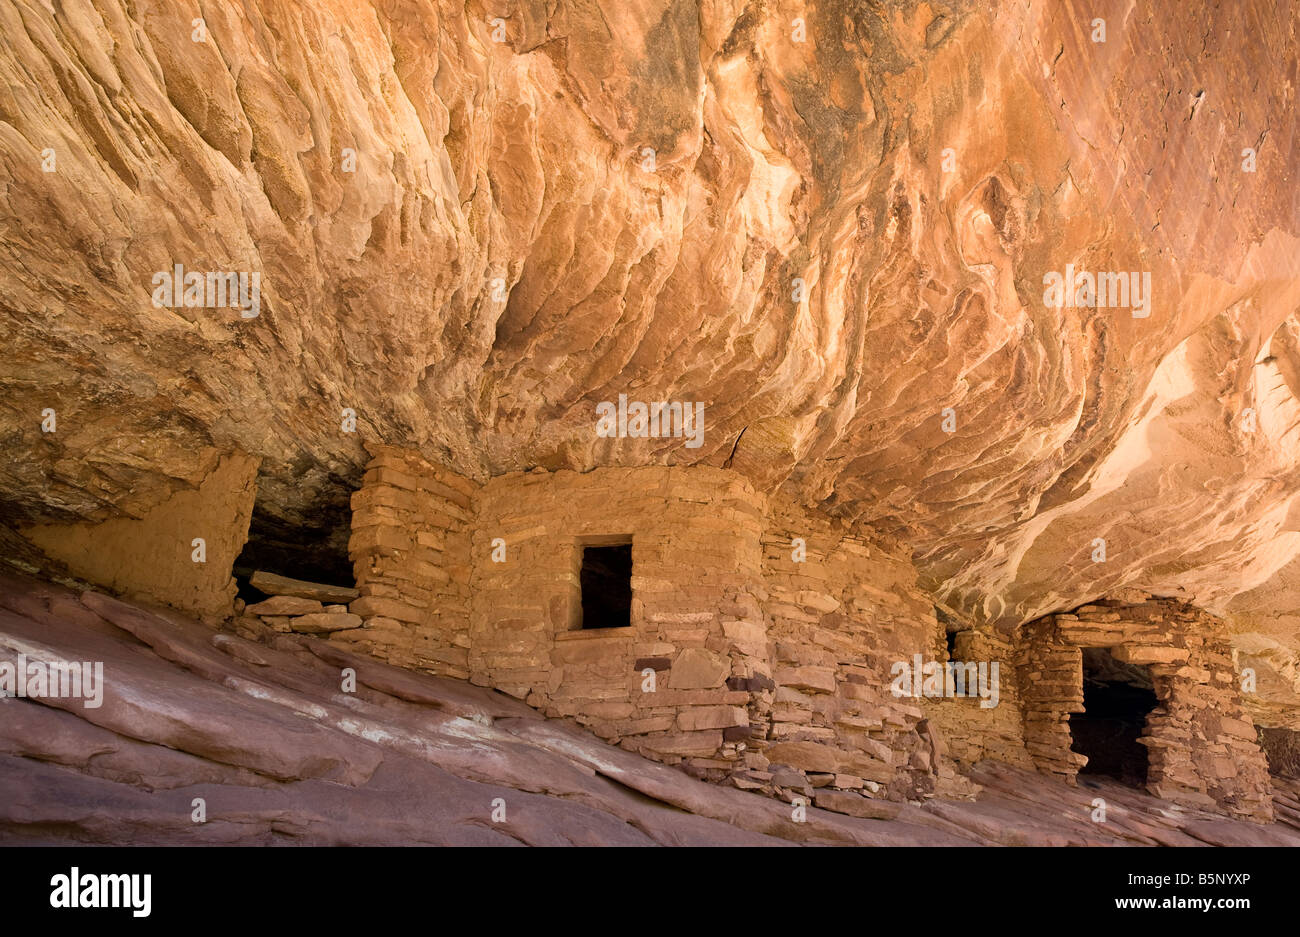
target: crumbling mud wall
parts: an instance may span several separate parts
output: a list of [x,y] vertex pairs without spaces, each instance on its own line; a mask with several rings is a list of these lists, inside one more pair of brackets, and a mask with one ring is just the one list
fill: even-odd
[[136,518],[114,518],[95,524],[45,524],[25,528],[20,532],[49,556],[64,563],[73,574],[125,595],[165,603],[211,620],[230,616],[237,589],[231,569],[246,541],[256,493],[256,478],[259,460],[238,451],[223,453],[212,450],[200,456],[199,463],[210,465],[197,487],[180,490]]
[[1087,758],[1071,750],[1069,714],[1084,711],[1082,648],[1107,648],[1118,661],[1148,666],[1159,703],[1149,717],[1141,742],[1149,751],[1147,789],[1170,801],[1211,808],[1254,819],[1271,819],[1271,788],[1266,760],[1257,742],[1255,728],[1245,716],[1224,622],[1209,613],[1174,600],[1152,599],[1140,604],[1107,603],[1085,606],[1072,613],[1047,616],[1025,627],[1018,660],[1026,747],[1038,769],[1073,780]]

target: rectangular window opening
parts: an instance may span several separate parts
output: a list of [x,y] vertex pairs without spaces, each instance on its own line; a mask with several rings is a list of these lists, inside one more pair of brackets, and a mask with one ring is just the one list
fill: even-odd
[[631,600],[632,544],[629,542],[609,545],[589,545],[582,547],[582,556],[580,578],[582,619],[581,626],[582,630],[627,627],[631,626]]

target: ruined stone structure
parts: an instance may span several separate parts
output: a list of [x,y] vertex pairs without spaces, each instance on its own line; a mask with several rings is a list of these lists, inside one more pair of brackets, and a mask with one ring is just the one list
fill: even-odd
[[[405,450],[379,446],[356,495],[350,548],[361,596],[350,606],[364,626],[335,632],[334,638],[388,661],[499,688],[551,715],[571,717],[611,742],[713,779],[731,778],[742,788],[818,788],[820,803],[839,791],[867,791],[900,798],[966,787],[945,762],[918,704],[888,694],[890,664],[921,652],[930,657],[937,627],[932,606],[916,590],[915,572],[905,555],[852,535],[840,525],[756,492],[744,477],[726,470],[698,467],[608,468],[589,473],[514,473],[478,486]],[[632,601],[627,627],[584,627],[580,581],[583,548],[611,544],[630,544]]]
[[[953,632],[950,659],[960,661],[985,661],[999,664],[999,701],[995,708],[981,708],[979,699],[926,699],[922,701],[930,720],[942,738],[952,760],[964,769],[986,758],[1021,766],[1032,765],[1025,743],[1015,644],[1000,634],[986,630],[967,629]],[[941,660],[944,651],[936,650]]]
[[[1169,800],[1258,820],[1271,816],[1269,769],[1239,687],[1225,622],[1194,606],[1133,594],[1029,622],[1014,638],[935,609],[906,548],[753,485],[742,473],[706,466],[609,467],[586,472],[532,470],[475,482],[404,448],[371,444],[372,459],[352,500],[350,551],[356,588],[298,585],[243,609],[244,632],[313,633],[395,665],[474,682],[510,694],[549,716],[570,718],[607,741],[710,780],[859,815],[880,815],[890,801],[971,795],[970,769],[986,758],[1040,771],[1072,782],[1089,759],[1079,752],[1071,717],[1084,711],[1085,654],[1105,648],[1118,663],[1147,670],[1156,704],[1141,726],[1146,789]],[[118,591],[201,611],[211,620],[228,617],[235,588],[229,574],[256,496],[248,460],[222,459],[166,530],[151,518],[32,532],[54,554],[96,559],[107,568],[73,564],[76,574],[116,586]],[[934,667],[971,661],[997,668],[997,700],[897,690],[893,676],[916,661]],[[620,620],[602,620],[609,610],[584,609],[585,555],[592,549],[624,551],[627,604]],[[116,577],[114,563],[139,571],[154,553],[166,577],[140,582]],[[206,537],[208,562],[191,561],[191,533]]]
[[[1265,819],[1273,774],[1300,777],[1300,140],[1295,132],[1300,20],[1264,0],[1215,5],[1091,0],[691,2],[687,0],[315,2],[206,0],[198,5],[100,2],[0,4],[0,307],[6,362],[0,370],[0,562],[27,576],[177,610],[234,633],[241,663],[302,687],[262,646],[394,664],[424,689],[447,678],[500,690],[523,708],[581,724],[638,771],[650,759],[700,778],[849,813],[879,813],[903,800],[966,795],[994,761],[1065,789],[1107,766],[1085,739],[1091,691],[1153,706],[1115,722],[1138,784],[1187,805]],[[614,400],[618,410],[680,406],[681,429],[601,425]],[[946,692],[969,662],[998,667],[997,702]],[[61,733],[34,719],[25,736],[37,772],[55,762]],[[332,712],[313,692],[281,696],[289,715]],[[29,637],[60,617],[19,596]],[[129,720],[170,752],[189,737]],[[257,283],[256,301],[235,305],[224,286]],[[224,765],[231,734],[223,723],[207,753]],[[160,685],[142,666],[126,706]],[[310,581],[259,588],[254,571]],[[153,695],[172,714],[181,695]]]
[[[1071,751],[1070,714],[1083,709],[1082,647],[1110,648],[1119,660],[1149,666],[1162,704],[1149,720],[1143,742],[1151,751],[1148,788],[1163,797],[1257,819],[1270,816],[1267,766],[1242,713],[1230,653],[1217,618],[1164,599],[1131,606],[1096,605],[1036,621],[1013,643],[993,631],[940,622],[905,551],[775,495],[760,494],[743,476],[721,468],[665,466],[509,474],[478,484],[406,450],[377,444],[362,487],[354,494],[351,546],[358,596],[349,607],[312,608],[308,629],[276,620],[281,630],[329,631],[331,640],[397,665],[465,679],[508,693],[550,716],[571,718],[608,741],[705,778],[791,798],[803,793],[823,807],[876,816],[882,801],[969,794],[974,788],[961,772],[986,757],[1073,779],[1086,757]],[[997,699],[894,693],[893,675],[914,660],[997,663]],[[626,549],[630,601],[623,621],[589,620],[599,613],[584,609],[584,555],[592,549]]]
[[1117,660],[1149,667],[1159,705],[1148,719],[1142,743],[1150,750],[1147,788],[1164,799],[1201,806],[1216,806],[1236,815],[1271,818],[1269,768],[1257,743],[1255,727],[1244,717],[1231,652],[1221,621],[1199,609],[1169,600],[1152,600],[1139,605],[1108,604],[1084,606],[1072,614],[1053,614],[1027,626],[1021,642],[1019,662],[1026,747],[1038,769],[1072,779],[1088,759],[1072,751],[1068,714],[1083,711],[1083,648],[1108,648]]

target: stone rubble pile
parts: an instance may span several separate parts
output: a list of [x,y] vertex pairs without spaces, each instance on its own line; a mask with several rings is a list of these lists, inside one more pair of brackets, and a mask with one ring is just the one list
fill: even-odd
[[266,628],[278,633],[327,634],[361,627],[361,617],[350,612],[347,603],[357,598],[359,592],[353,588],[328,585],[293,579],[257,570],[250,578],[249,584],[270,597],[259,602],[244,605],[241,612],[244,618],[255,618]]

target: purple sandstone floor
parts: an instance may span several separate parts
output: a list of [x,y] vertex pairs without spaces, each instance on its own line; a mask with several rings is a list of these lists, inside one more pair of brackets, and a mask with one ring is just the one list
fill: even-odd
[[[986,761],[973,776],[985,789],[976,802],[931,801],[903,807],[895,820],[855,819],[809,807],[806,822],[793,822],[792,807],[762,796],[706,783],[607,744],[574,726],[547,719],[510,697],[461,682],[416,674],[348,654],[321,640],[285,635],[274,648],[215,631],[171,613],[13,576],[0,576],[0,659],[103,661],[106,687],[102,707],[85,709],[80,700],[0,699],[0,843],[428,844],[1023,845],[1241,844],[1300,845],[1300,783],[1278,779],[1277,822],[1266,827],[1178,807],[1109,781],[1085,782],[1076,789],[1036,774]],[[356,693],[340,692],[340,673],[347,666],[357,670]],[[1106,823],[1091,822],[1092,800],[1100,795],[1108,804]],[[205,800],[206,823],[192,820],[195,797]]]

